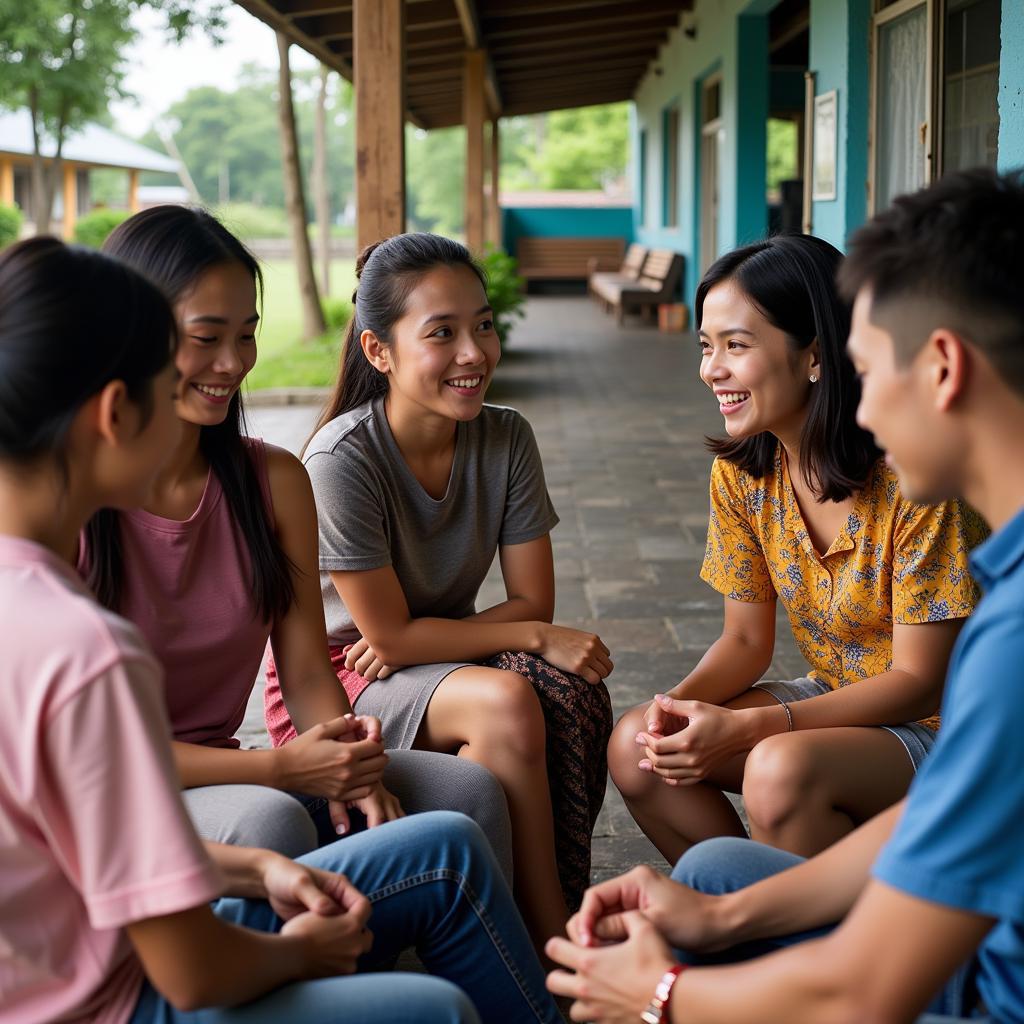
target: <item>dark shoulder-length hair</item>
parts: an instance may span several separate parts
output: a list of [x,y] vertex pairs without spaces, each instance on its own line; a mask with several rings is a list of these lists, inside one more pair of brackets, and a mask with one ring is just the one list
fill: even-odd
[[465,245],[443,236],[424,232],[410,232],[393,236],[370,244],[359,253],[356,262],[357,287],[353,294],[353,312],[344,337],[339,374],[331,394],[317,421],[313,433],[341,414],[388,392],[388,377],[374,367],[364,355],[359,341],[362,331],[371,330],[385,345],[392,342],[394,324],[404,315],[408,297],[423,276],[436,267],[464,266],[473,272],[486,293],[487,285],[486,276]]
[[[821,372],[812,388],[807,415],[800,438],[800,472],[820,498],[841,501],[863,487],[880,453],[870,434],[857,425],[855,415],[860,396],[859,383],[844,349],[850,326],[850,307],[839,296],[834,278],[843,255],[825,240],[807,235],[779,235],[733,251],[719,258],[704,275],[695,296],[695,321],[701,327],[705,299],[712,288],[726,281],[734,282],[773,325],[785,333],[794,352],[807,349],[817,338]],[[746,438],[706,438],[708,449],[759,479],[772,472],[778,441],[771,433],[765,432]]]
[[[103,251],[141,272],[158,286],[173,305],[188,292],[209,269],[227,263],[240,263],[251,275],[262,298],[263,280],[259,264],[249,250],[215,218],[204,210],[175,206],[159,206],[135,215],[118,226],[103,245]],[[200,448],[221,485],[229,507],[250,551],[254,601],[262,619],[271,623],[284,617],[294,601],[293,568],[274,533],[257,474],[245,440],[245,414],[240,390],[233,396],[224,422],[200,429]],[[102,604],[116,610],[120,603],[124,569],[118,512],[107,509],[97,514],[87,526],[91,586]]]

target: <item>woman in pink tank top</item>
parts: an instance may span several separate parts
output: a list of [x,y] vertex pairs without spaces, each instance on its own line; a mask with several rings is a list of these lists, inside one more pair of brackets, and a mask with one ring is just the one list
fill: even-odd
[[[141,510],[99,513],[87,527],[79,565],[103,604],[127,616],[141,629],[165,668],[167,704],[174,736],[174,757],[199,833],[227,841],[260,840],[294,856],[317,844],[301,835],[295,811],[310,832],[310,819],[287,793],[302,794],[311,814],[327,800],[333,831],[343,835],[350,827],[348,809],[358,807],[371,826],[403,815],[399,803],[380,783],[386,761],[378,719],[355,715],[329,663],[318,580],[316,514],[311,488],[303,465],[288,451],[243,436],[242,383],[255,361],[261,271],[253,255],[215,219],[203,211],[168,206],[151,209],[129,219],[112,234],[103,248],[156,281],[172,301],[182,341],[175,359],[182,387],[177,409],[183,428],[181,441],[157,479],[152,498]],[[274,750],[241,750],[234,735],[242,721],[269,637],[300,734],[293,743]],[[279,843],[273,831],[225,835],[223,820],[242,801],[245,819],[271,819],[291,806]],[[216,791],[204,787],[250,787]]]

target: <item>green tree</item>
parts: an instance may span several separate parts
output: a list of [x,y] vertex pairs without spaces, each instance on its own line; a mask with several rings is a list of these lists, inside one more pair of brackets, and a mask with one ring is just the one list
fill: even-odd
[[408,127],[406,133],[406,163],[407,217],[410,227],[417,230],[429,230],[448,235],[462,235],[464,230],[465,202],[465,130],[461,127],[423,131]]
[[[33,138],[32,196],[33,218],[38,232],[48,231],[65,140],[69,133],[89,120],[104,116],[108,102],[123,95],[123,51],[135,34],[130,17],[139,7],[150,6],[166,14],[168,32],[179,41],[196,25],[217,33],[224,25],[222,8],[218,3],[205,15],[196,14],[188,0],[34,0],[0,0],[0,103],[12,109],[28,108],[31,117]],[[45,139],[53,143],[54,158],[47,171],[42,151]]]

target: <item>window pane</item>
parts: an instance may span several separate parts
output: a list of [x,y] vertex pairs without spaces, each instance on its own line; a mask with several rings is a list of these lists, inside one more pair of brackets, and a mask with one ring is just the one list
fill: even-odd
[[998,93],[1001,4],[998,0],[950,0],[947,8],[945,29],[942,170],[946,172],[979,165],[996,166],[999,121]]
[[925,180],[925,147],[921,137],[921,127],[927,121],[926,92],[927,8],[923,5],[878,27],[876,183],[875,208],[881,211],[895,196],[921,188]]

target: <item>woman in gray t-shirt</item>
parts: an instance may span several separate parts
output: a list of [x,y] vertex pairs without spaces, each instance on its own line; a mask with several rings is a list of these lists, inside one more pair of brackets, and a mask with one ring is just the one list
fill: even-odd
[[[556,523],[532,429],[515,410],[483,405],[483,397],[501,351],[481,273],[463,246],[435,235],[407,233],[365,249],[356,268],[359,280],[339,384],[304,455],[318,505],[322,590],[334,665],[358,713],[379,715],[388,747],[414,747],[458,754],[488,767],[504,786],[512,819],[515,891],[537,946],[563,928],[589,882],[591,833],[604,795],[611,706],[603,680],[613,669],[608,650],[594,634],[553,625],[554,579],[550,532]],[[497,551],[508,599],[478,613],[475,598]],[[266,717],[275,744],[287,741],[291,725],[271,673]]]

